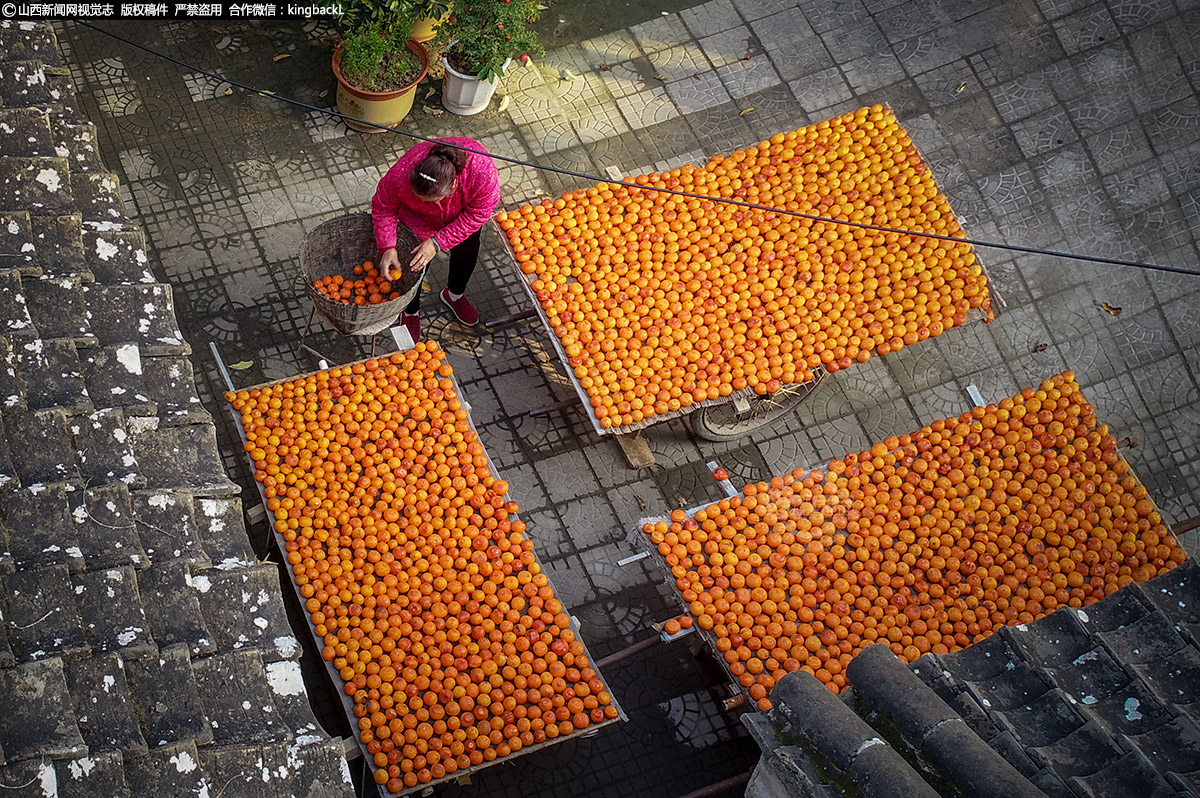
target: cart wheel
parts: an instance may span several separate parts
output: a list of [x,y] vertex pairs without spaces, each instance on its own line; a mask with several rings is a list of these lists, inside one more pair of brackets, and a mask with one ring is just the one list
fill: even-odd
[[828,374],[823,370],[819,370],[813,379],[803,383],[784,385],[777,393],[766,395],[756,395],[748,398],[749,408],[740,413],[732,401],[697,409],[688,416],[692,430],[699,437],[709,441],[718,442],[735,440],[775,421],[791,411],[812,393]]

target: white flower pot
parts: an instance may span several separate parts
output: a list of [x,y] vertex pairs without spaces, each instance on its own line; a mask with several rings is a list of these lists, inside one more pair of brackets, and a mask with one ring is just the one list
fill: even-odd
[[[483,81],[473,76],[464,74],[454,69],[443,55],[442,59],[445,70],[442,103],[445,109],[457,115],[473,115],[485,110],[489,104],[497,88],[498,80],[490,81]],[[511,62],[511,59],[505,62],[505,70]]]

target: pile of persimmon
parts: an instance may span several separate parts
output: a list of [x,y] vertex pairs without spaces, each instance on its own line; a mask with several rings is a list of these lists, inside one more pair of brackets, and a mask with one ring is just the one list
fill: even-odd
[[749,388],[760,394],[777,391],[782,383],[807,382],[818,367],[834,371],[936,335],[963,322],[972,307],[991,312],[986,281],[969,245],[900,233],[883,232],[640,188],[644,186],[740,201],[797,213],[958,238],[964,234],[928,169],[891,112],[876,105],[785,134],[710,161],[703,169],[690,166],[579,190],[496,216],[522,270],[526,275],[602,427],[622,427]]
[[770,708],[769,691],[785,673],[801,669],[814,674],[834,692],[845,686],[845,668],[860,648],[881,641],[909,663],[926,653],[957,651],[1008,624],[1028,623],[1062,606],[1083,607],[1134,581],[1143,582],[1183,562],[1186,556],[1118,452],[1115,438],[1097,420],[1069,371],[1009,399],[950,418],[831,462],[826,472],[797,470],[766,483],[746,484],[743,494],[703,508],[690,517],[681,510],[643,528],[666,560],[699,627],[710,632],[729,667],[761,709]]
[[394,290],[394,284],[380,273],[372,261],[366,261],[353,267],[352,276],[358,279],[350,279],[340,274],[327,276],[314,281],[312,285],[316,290],[329,299],[347,304],[364,305],[380,304],[400,297],[400,293]]
[[420,342],[410,351],[226,396],[238,411],[275,528],[284,539],[287,559],[328,662],[340,673],[346,694],[352,697],[360,738],[373,763],[375,781],[395,793],[616,717],[618,712],[539,565],[503,481],[497,479],[457,397],[449,366],[435,342]]

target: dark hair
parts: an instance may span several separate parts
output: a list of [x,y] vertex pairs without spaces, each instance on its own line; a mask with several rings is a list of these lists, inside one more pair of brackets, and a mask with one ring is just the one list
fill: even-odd
[[415,194],[420,197],[429,197],[441,195],[450,187],[457,175],[461,174],[466,164],[467,158],[466,153],[462,150],[438,144],[431,148],[427,155],[414,169],[410,176],[410,186]]

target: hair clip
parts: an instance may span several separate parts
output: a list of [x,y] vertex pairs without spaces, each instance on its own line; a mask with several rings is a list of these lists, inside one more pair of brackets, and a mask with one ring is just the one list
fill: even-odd
[[435,183],[437,182],[437,179],[422,172],[415,173],[421,178],[430,182]]

